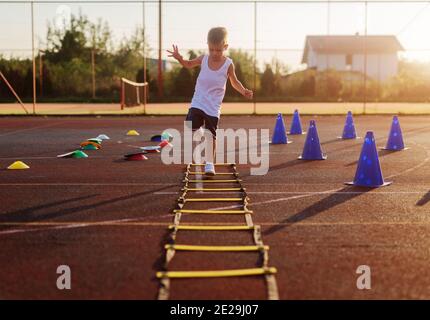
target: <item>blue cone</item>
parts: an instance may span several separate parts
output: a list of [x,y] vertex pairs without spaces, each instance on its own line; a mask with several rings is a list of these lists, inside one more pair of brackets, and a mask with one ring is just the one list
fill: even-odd
[[345,124],[342,135],[341,139],[356,139],[357,137],[356,133],[353,119],[351,110],[350,112],[349,110],[346,119]]
[[271,143],[274,144],[284,144],[291,143],[291,141],[288,141],[287,134],[286,136],[286,131],[284,121],[281,113],[278,113],[275,126],[272,137],[272,139]]
[[289,134],[294,135],[299,135],[303,134],[303,132],[300,117],[298,110],[296,109],[294,112],[292,121]]
[[405,149],[407,149],[404,145],[400,124],[397,116],[394,116],[393,119],[390,131],[388,140],[386,145],[385,150],[398,151]]
[[311,120],[310,122],[304,147],[302,154],[299,158],[299,159],[306,160],[324,160],[328,157],[327,156],[323,154],[320,143],[319,139],[316,125],[315,120]]
[[346,184],[358,186],[375,188],[391,184],[391,182],[386,182],[384,181],[380,165],[373,132],[369,131],[366,134],[358,163],[354,181]]

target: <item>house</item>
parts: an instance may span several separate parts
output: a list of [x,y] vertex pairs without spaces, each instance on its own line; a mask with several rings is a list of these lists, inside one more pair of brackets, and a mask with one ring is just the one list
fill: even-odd
[[[313,68],[319,71],[329,69],[333,69],[339,71],[350,71],[364,73],[365,65],[367,63],[366,72],[367,75],[375,80],[384,81],[398,74],[398,52],[405,50],[396,37],[392,35],[374,35],[362,36],[357,34],[352,36],[343,35],[321,36],[307,36],[305,42],[305,46],[302,59],[302,63],[307,64],[307,68]],[[365,53],[367,53],[367,61],[365,61]]]

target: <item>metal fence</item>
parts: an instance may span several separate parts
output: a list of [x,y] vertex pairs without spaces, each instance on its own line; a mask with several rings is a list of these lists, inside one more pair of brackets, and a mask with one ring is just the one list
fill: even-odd
[[[0,69],[16,92],[24,101],[33,103],[32,112],[37,113],[38,103],[49,102],[63,103],[80,102],[117,104],[119,111],[121,78],[139,82],[149,81],[149,102],[185,102],[191,99],[197,72],[186,72],[166,54],[172,44],[177,44],[185,57],[202,54],[206,51],[206,34],[211,27],[222,25],[229,30],[229,54],[237,65],[239,79],[255,92],[253,106],[249,112],[257,113],[258,103],[360,103],[365,113],[367,104],[394,103],[407,103],[424,104],[430,101],[430,1],[307,1],[303,0],[257,1],[173,1],[6,1],[0,2]],[[0,102],[12,102],[16,100],[7,85],[0,84]],[[229,87],[224,101],[237,102],[244,100]],[[344,36],[345,49],[331,38]],[[402,49],[393,49],[391,41],[398,41]],[[363,40],[359,48],[352,43],[359,38]],[[316,40],[312,42],[309,36],[314,36]]]

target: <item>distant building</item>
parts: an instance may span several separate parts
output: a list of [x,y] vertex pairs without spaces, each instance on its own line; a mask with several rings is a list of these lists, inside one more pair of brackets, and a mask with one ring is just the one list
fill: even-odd
[[365,64],[364,59],[364,53],[367,52],[367,66],[366,74],[375,80],[384,81],[397,75],[398,69],[398,52],[405,50],[396,37],[388,35],[378,35],[364,36],[356,35],[348,36],[335,35],[331,36],[307,36],[305,42],[305,48],[303,53],[302,62],[306,64],[308,68],[313,68],[319,71],[330,69],[341,71],[352,71],[364,73]]

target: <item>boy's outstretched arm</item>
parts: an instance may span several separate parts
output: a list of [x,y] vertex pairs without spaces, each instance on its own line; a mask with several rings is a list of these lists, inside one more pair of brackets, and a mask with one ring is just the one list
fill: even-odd
[[244,87],[240,81],[238,80],[235,72],[235,68],[233,63],[231,63],[228,70],[228,74],[230,81],[231,84],[235,90],[236,90],[245,97],[249,99],[252,99],[253,97],[253,91],[248,89]]
[[175,45],[173,45],[173,51],[167,50],[168,54],[169,53],[168,57],[172,57],[176,59],[183,67],[188,68],[192,68],[201,65],[203,56],[200,56],[196,58],[191,60],[187,60],[183,59],[182,55],[179,54],[178,47]]

